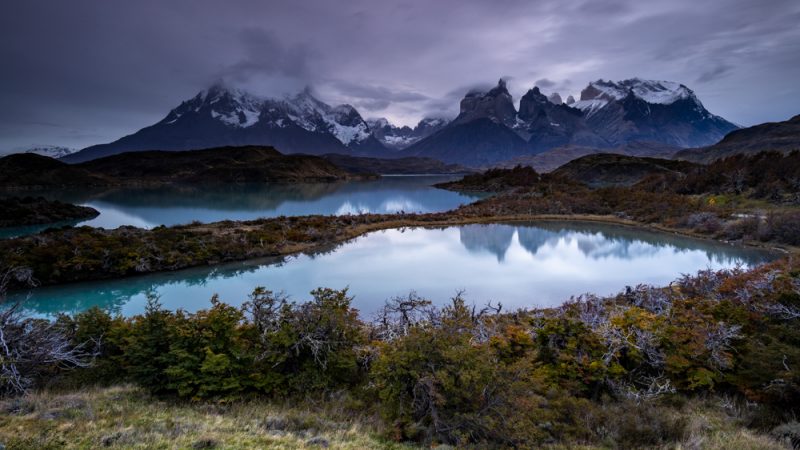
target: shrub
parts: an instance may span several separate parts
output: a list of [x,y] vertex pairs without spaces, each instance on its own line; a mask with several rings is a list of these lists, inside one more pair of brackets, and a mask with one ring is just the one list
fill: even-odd
[[770,214],[767,218],[767,222],[770,232],[770,237],[782,243],[793,245],[800,245],[800,212],[794,212],[792,213],[778,213]]
[[692,213],[686,220],[685,225],[689,228],[693,229],[694,231],[706,234],[713,234],[719,231],[722,227],[721,221],[719,219],[716,214],[708,212]]
[[351,307],[352,297],[347,296],[347,290],[321,289],[310,292],[313,300],[298,305],[287,303],[283,298],[263,289],[257,289],[246,306],[258,335],[258,341],[256,345],[257,359],[264,368],[269,367],[270,376],[262,380],[262,389],[282,393],[303,392],[309,390],[329,389],[354,385],[362,379],[363,367],[358,364],[361,348],[366,342],[365,327],[358,317],[358,312]]
[[21,394],[26,392],[40,381],[64,368],[86,367],[90,364],[91,356],[79,345],[73,345],[67,335],[55,323],[40,319],[23,318],[18,311],[18,304],[0,310],[0,394]]
[[394,424],[397,438],[431,442],[441,441],[458,445],[486,442],[511,446],[541,442],[549,436],[549,432],[538,425],[552,419],[549,412],[542,406],[547,403],[542,394],[547,390],[541,379],[535,376],[532,360],[524,349],[531,347],[515,328],[487,339],[484,332],[491,323],[491,318],[468,307],[459,296],[450,305],[435,313],[432,320],[424,320],[412,325],[406,334],[380,346],[380,355],[372,367],[371,376],[381,402],[382,414]]

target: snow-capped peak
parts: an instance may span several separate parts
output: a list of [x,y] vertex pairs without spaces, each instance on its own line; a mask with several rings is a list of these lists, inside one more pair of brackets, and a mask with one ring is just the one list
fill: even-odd
[[190,100],[182,103],[179,107],[171,111],[163,122],[169,125],[174,124],[187,113],[203,114],[219,121],[230,127],[243,128],[251,127],[259,121],[260,113],[264,106],[265,100],[244,91],[226,86],[221,83],[216,83],[207,89],[203,90]]
[[621,100],[631,93],[638,98],[652,104],[671,104],[676,101],[694,96],[691,90],[681,84],[669,81],[649,80],[642,80],[638,78],[634,78],[618,82],[599,80],[591,83],[581,94],[581,101],[598,99],[611,100]]
[[310,89],[306,88],[301,93],[283,99],[289,112],[289,119],[306,130],[313,131],[328,131],[346,146],[363,141],[370,137],[369,127],[354,107],[345,104],[332,107],[313,96]]
[[393,124],[385,118],[373,118],[367,120],[370,130],[371,135],[388,147],[394,149],[403,149],[438,131],[450,122],[449,120],[437,117],[427,117],[422,119],[412,128],[409,126],[400,126]]
[[232,128],[248,128],[257,125],[275,128],[284,128],[293,124],[309,131],[321,133],[331,133],[346,146],[360,142],[370,137],[370,128],[353,106],[345,104],[333,107],[316,98],[309,88],[295,94],[276,98],[262,98],[241,90],[218,83],[201,92],[172,111],[162,122],[168,125],[176,124],[184,115],[210,117]]
[[44,146],[38,146],[20,151],[17,153],[29,153],[36,154],[53,158],[58,159],[76,152],[78,150],[61,146],[49,145]]
[[683,99],[693,99],[701,107],[699,101],[691,90],[682,84],[670,81],[652,80],[644,80],[636,78],[616,82],[612,81],[598,80],[590,83],[581,93],[580,101],[576,102],[571,106],[581,109],[588,117],[606,106],[609,102],[619,101],[632,94],[636,98],[651,104],[669,105]]

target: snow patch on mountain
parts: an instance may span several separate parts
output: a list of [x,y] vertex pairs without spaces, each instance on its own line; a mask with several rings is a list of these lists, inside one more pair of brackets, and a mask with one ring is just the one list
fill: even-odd
[[377,139],[387,147],[399,150],[407,147],[438,131],[450,122],[446,119],[437,117],[432,118],[428,117],[419,121],[417,125],[413,128],[406,126],[399,127],[391,123],[385,118],[371,118],[366,121],[369,127],[371,135]]
[[589,100],[581,100],[573,103],[569,106],[579,109],[583,111],[585,116],[588,117],[594,114],[601,109],[606,106],[609,102],[608,100],[601,98],[597,98]]
[[[643,80],[634,78],[618,82],[599,80],[591,83],[581,94],[581,101],[594,100],[604,100],[608,101],[621,100],[631,93],[636,97],[648,103],[665,105],[674,103],[679,100],[694,97],[693,92],[686,87],[676,82],[652,80]],[[598,102],[583,104],[597,107]]]
[[17,152],[18,153],[29,153],[36,154],[53,158],[57,159],[68,155],[76,152],[78,150],[74,149],[60,146],[49,145],[47,146],[38,146]]
[[232,128],[248,128],[260,124],[274,128],[284,128],[293,124],[311,132],[330,133],[346,146],[364,141],[370,137],[370,128],[356,110],[350,105],[331,106],[314,97],[308,88],[294,95],[287,95],[281,98],[261,98],[240,90],[218,84],[201,92],[191,100],[172,111],[163,121],[167,124],[175,124],[187,113],[207,114],[212,118]]
[[361,123],[354,126],[346,126],[334,121],[331,122],[329,122],[330,127],[329,131],[340,140],[343,144],[348,145],[354,142],[360,142],[370,137],[369,129],[365,123]]
[[383,141],[388,145],[392,147],[402,148],[410,145],[420,140],[420,138],[411,136],[396,136],[388,135],[383,137]]

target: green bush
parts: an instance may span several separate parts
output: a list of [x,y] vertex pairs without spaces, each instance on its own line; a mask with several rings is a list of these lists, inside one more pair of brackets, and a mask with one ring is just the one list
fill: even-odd
[[[679,414],[670,414],[675,403],[690,396],[720,392],[758,404],[746,419],[750,425],[766,431],[800,414],[800,274],[794,261],[788,259],[750,270],[706,271],[680,278],[667,288],[638,286],[611,297],[586,296],[551,309],[502,313],[490,306],[478,311],[458,296],[442,309],[414,295],[391,301],[374,324],[361,322],[346,290],[316,289],[307,303],[295,303],[259,287],[241,309],[212,299],[211,308],[194,313],[164,311],[152,295],[143,314],[129,318],[112,317],[96,308],[73,317],[61,316],[54,327],[38,320],[40,332],[52,330],[70,338],[73,346],[96,356],[93,368],[75,374],[84,383],[132,381],[157,394],[195,400],[226,401],[255,394],[287,398],[347,391],[365,407],[380,412],[395,439],[459,445],[534,447],[556,441],[593,443],[624,448],[664,446],[681,441],[686,424]],[[50,378],[65,373],[52,364],[39,364]],[[675,399],[671,411],[658,400]]]

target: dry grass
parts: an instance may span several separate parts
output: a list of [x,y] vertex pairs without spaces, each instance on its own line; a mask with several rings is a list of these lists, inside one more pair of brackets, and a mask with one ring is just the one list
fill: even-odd
[[685,438],[675,448],[681,450],[693,450],[697,449],[710,450],[783,450],[787,448],[772,438],[755,432],[742,426],[738,415],[713,404],[697,402],[686,406],[691,410]]
[[[382,437],[382,423],[374,417],[357,415],[336,400],[323,405],[278,405],[262,400],[245,401],[227,405],[179,403],[159,400],[132,386],[118,386],[109,388],[97,388],[68,393],[41,392],[0,403],[0,442],[8,449],[92,449],[96,448],[175,449],[207,448],[236,449],[268,448],[274,449],[317,448],[360,449],[406,449],[414,447],[389,441]],[[756,449],[777,450],[787,448],[773,439],[742,427],[740,418],[713,402],[696,400],[684,406],[681,411],[689,414],[685,437],[680,441],[664,447],[684,450],[705,449]],[[615,448],[614,442],[596,446],[573,443],[561,443],[547,447],[551,449]]]
[[368,417],[354,417],[333,404],[318,408],[306,405],[278,406],[262,401],[239,402],[231,405],[195,404],[160,401],[131,386],[84,390],[68,394],[42,392],[4,402],[0,414],[0,441],[8,449],[83,449],[106,448],[160,449],[209,448],[240,449],[267,448],[284,449],[329,447],[343,449],[408,448],[381,438],[378,421]]

